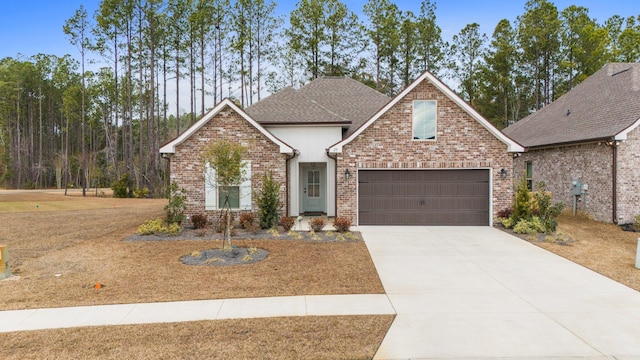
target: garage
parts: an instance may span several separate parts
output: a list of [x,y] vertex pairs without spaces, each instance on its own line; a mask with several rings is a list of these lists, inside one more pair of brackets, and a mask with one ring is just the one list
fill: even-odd
[[440,225],[463,226],[489,226],[490,200],[489,169],[457,169],[455,170],[359,170],[358,175],[358,212],[360,225]]

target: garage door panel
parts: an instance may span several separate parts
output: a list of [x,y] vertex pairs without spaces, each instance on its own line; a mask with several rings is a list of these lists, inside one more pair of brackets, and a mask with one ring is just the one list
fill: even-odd
[[489,225],[489,170],[365,170],[359,172],[359,223],[363,225],[369,224],[392,225]]

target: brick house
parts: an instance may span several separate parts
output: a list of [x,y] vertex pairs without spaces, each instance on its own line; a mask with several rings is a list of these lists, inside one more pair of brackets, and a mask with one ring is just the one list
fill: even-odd
[[257,210],[249,188],[260,188],[260,176],[264,171],[273,170],[282,187],[283,214],[294,216],[301,214],[322,214],[347,217],[355,224],[456,225],[490,225],[496,212],[510,205],[512,200],[512,180],[513,154],[525,149],[495,128],[445,85],[426,71],[394,98],[390,98],[354,80],[346,78],[319,78],[299,89],[287,88],[243,110],[229,100],[224,100],[180,136],[163,146],[160,151],[170,162],[171,179],[187,190],[189,214],[206,213],[213,216],[218,207],[214,187],[207,185],[205,166],[199,159],[203,147],[218,138],[238,141],[250,147],[247,163],[252,180],[238,186],[240,200],[234,205],[239,210]]
[[640,128],[640,63],[609,63],[551,104],[508,127],[503,132],[526,147],[526,151],[514,161],[514,172],[516,176],[526,176],[530,185],[543,181],[552,193],[555,201],[563,202],[569,209],[575,205],[577,210],[585,213],[600,221],[625,224],[634,221],[634,216],[640,213]]

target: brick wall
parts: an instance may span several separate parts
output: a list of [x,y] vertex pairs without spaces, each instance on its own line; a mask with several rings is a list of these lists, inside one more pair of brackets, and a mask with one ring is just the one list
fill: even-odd
[[532,150],[524,153],[514,161],[514,174],[519,178],[524,175],[526,162],[531,162],[533,171],[532,181],[534,185],[540,181],[544,181],[548,190],[552,192],[553,202],[563,202],[568,210],[573,208],[572,179],[580,179],[583,184],[588,184],[588,195],[578,202],[578,210],[585,212],[598,221],[612,222],[612,182],[611,178],[612,164],[612,148],[603,143],[597,143],[577,145],[541,150]]
[[[507,179],[501,179],[498,175],[501,169],[512,169],[512,154],[507,152],[507,146],[499,140],[434,86],[425,80],[350,143],[343,147],[343,152],[338,155],[338,174],[343,174],[347,168],[352,174],[356,174],[358,169],[432,169],[489,168],[493,170],[493,216],[498,211],[511,205],[513,192],[511,170]],[[437,139],[433,141],[414,141],[412,130],[412,100],[437,100]],[[343,176],[338,176],[337,192],[338,200],[337,216],[349,217],[355,224],[357,217],[357,176],[352,176],[346,181]]]
[[634,217],[640,214],[640,128],[637,128],[628,134],[627,140],[621,143],[618,148],[618,182],[617,186],[618,206],[618,222],[622,224],[634,222]]
[[[210,220],[218,219],[219,211],[205,211],[205,187],[203,165],[201,158],[202,151],[214,141],[223,139],[239,143],[249,148],[247,160],[251,160],[252,189],[256,190],[261,188],[262,182],[262,175],[269,170],[273,171],[274,179],[281,183],[280,197],[284,205],[287,198],[285,185],[286,173],[286,154],[279,154],[279,146],[275,144],[229,107],[225,107],[201,128],[176,148],[175,154],[170,158],[170,180],[178,183],[179,187],[185,188],[187,195],[187,208],[186,213],[190,216],[197,214],[206,214]],[[252,208],[255,212],[257,209],[255,196],[252,194]],[[284,215],[284,206],[280,215]]]

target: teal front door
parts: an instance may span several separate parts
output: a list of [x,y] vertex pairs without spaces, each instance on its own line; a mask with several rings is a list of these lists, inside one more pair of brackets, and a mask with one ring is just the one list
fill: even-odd
[[323,204],[324,193],[322,177],[323,173],[319,168],[304,167],[302,176],[303,194],[302,193],[303,201],[303,212],[324,212],[324,202]]

